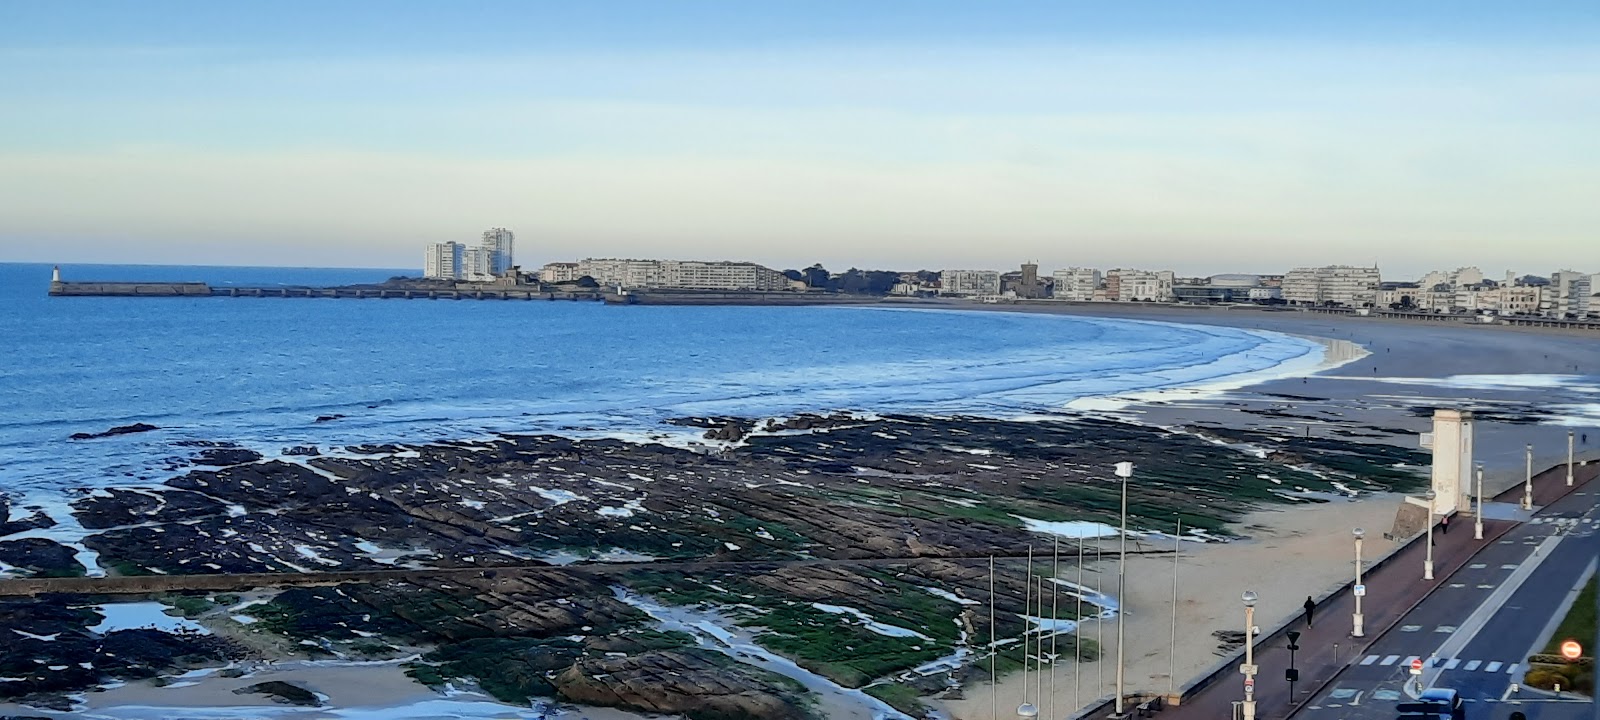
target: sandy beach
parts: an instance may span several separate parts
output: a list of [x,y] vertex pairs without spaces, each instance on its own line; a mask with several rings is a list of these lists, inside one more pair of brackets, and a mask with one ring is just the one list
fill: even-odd
[[[1125,609],[1126,685],[1130,692],[1166,693],[1169,687],[1179,687],[1222,659],[1213,631],[1243,629],[1241,592],[1249,588],[1260,595],[1256,624],[1267,631],[1282,619],[1298,613],[1307,595],[1320,596],[1350,580],[1353,568],[1352,527],[1385,528],[1392,522],[1400,495],[1378,495],[1355,501],[1337,501],[1304,508],[1252,512],[1239,526],[1250,539],[1217,545],[1184,542],[1180,559],[1177,646],[1170,653],[1173,568],[1171,557],[1149,556],[1130,557],[1127,568]],[[1027,680],[1027,698],[1051,717],[1062,717],[1113,692],[1115,672],[1115,620],[1096,628],[1094,621],[1084,622],[1083,631],[1086,639],[1101,634],[1106,653],[1101,660],[1077,665],[1065,661],[1056,668],[1053,681],[1046,665],[1042,685],[1037,674]],[[943,707],[954,719],[993,720],[994,696],[988,683],[968,687],[963,700],[943,702]],[[1086,564],[1085,584],[1093,587],[1096,573],[1108,594],[1115,594],[1117,575],[1114,543],[1108,542],[1101,562]],[[1000,719],[1012,717],[1024,694],[1024,677],[1016,672],[999,682]],[[1368,563],[1395,547],[1378,532],[1370,532],[1362,550]],[[1070,657],[1071,637],[1061,635],[1062,653]],[[1076,582],[1076,572],[1063,565],[1063,579]],[[1175,658],[1177,682],[1168,683]],[[1327,622],[1348,622],[1348,618],[1329,618]]]

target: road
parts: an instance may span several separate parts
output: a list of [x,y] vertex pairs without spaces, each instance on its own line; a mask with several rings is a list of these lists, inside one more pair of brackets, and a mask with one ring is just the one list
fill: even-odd
[[[1467,702],[1467,718],[1505,718],[1517,710],[1531,719],[1576,720],[1591,718],[1593,703],[1524,690],[1513,694],[1512,685],[1520,682],[1526,658],[1558,619],[1573,590],[1585,581],[1600,553],[1600,481],[1594,481],[1553,503],[1479,552],[1467,565],[1448,577],[1389,632],[1347,662],[1348,666],[1294,717],[1303,720],[1377,720],[1397,717],[1396,705],[1424,687],[1454,687]],[[1413,676],[1408,664],[1420,658],[1425,666],[1421,677]],[[1472,532],[1470,521],[1457,523],[1452,532]]]

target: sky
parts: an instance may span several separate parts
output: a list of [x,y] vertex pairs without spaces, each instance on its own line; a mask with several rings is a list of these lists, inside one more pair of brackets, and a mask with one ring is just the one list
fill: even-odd
[[1600,2],[1147,2],[737,1],[491,2],[72,2],[0,0],[0,261],[419,268],[428,242],[473,241],[489,226],[516,230],[519,264],[609,256],[752,260],[776,267],[1011,268],[1020,263],[1173,269],[1180,273],[1279,272],[1299,265],[1378,264],[1389,279],[1465,265],[1540,274],[1567,267],[1600,273]]

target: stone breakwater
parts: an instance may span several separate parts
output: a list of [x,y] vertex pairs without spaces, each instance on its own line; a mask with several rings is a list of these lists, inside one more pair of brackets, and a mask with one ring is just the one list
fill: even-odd
[[[1139,464],[1131,528],[1157,534],[1181,517],[1196,541],[1227,540],[1240,513],[1265,505],[1320,502],[1338,494],[1411,488],[1419,479],[1399,466],[1423,462],[1414,450],[1334,439],[1278,437],[1254,431],[1179,433],[1122,422],[1079,418],[1029,422],[952,418],[834,416],[763,424],[725,417],[682,420],[717,432],[733,423],[743,440],[696,450],[617,441],[510,435],[475,442],[370,446],[214,465],[250,456],[209,453],[213,466],[191,469],[158,486],[96,490],[70,504],[102,566],[122,576],[460,569],[448,576],[409,576],[282,590],[246,608],[215,592],[167,597],[246,653],[263,657],[302,655],[348,659],[409,657],[412,676],[430,685],[466,678],[508,703],[541,696],[655,712],[724,713],[724,717],[766,717],[776,705],[803,707],[808,685],[670,630],[618,597],[618,588],[669,605],[717,608],[756,644],[840,688],[860,688],[910,714],[922,714],[918,696],[958,693],[969,676],[1021,665],[1015,646],[988,653],[988,571],[966,558],[1018,554],[1051,542],[1048,534],[1114,523],[1118,486],[1107,477],[1106,458],[1134,458]],[[88,638],[92,618],[53,612],[82,600],[46,596],[0,602],[0,629]],[[121,677],[67,644],[59,661],[90,663],[71,683],[0,680],[0,697],[56,695]],[[12,575],[83,574],[64,555],[0,540],[0,560]],[[1023,571],[1017,561],[1005,561],[997,623],[1003,638],[1021,633]],[[557,572],[559,565],[620,560],[639,565],[615,576]],[[550,573],[496,572],[544,563]],[[708,563],[687,573],[667,562]],[[12,628],[4,617],[33,618]]]

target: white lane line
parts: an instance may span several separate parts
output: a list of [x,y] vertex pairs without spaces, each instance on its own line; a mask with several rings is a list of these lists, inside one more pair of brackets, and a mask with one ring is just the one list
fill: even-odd
[[1451,658],[1445,663],[1444,668],[1446,670],[1452,670],[1459,666],[1462,660],[1458,658]]
[[[1549,558],[1562,541],[1564,536],[1555,535],[1547,538],[1534,551],[1531,557],[1520,564],[1511,566],[1515,568],[1479,605],[1460,626],[1436,651],[1437,655],[1446,657],[1457,656],[1476,637],[1498,609],[1502,607],[1544,561]],[[1437,669],[1427,669],[1421,679],[1421,687],[1431,688],[1438,679],[1441,671]]]
[[1367,666],[1372,664],[1378,660],[1381,657],[1375,654],[1366,656],[1359,664],[1363,666]]
[[1469,569],[1483,569],[1488,566],[1484,563],[1474,563],[1469,565]]
[[1380,665],[1385,666],[1390,666],[1400,659],[1400,656],[1396,655],[1388,655],[1379,662]]
[[1519,566],[1516,564],[1502,564],[1500,567],[1501,570],[1516,570]]
[[1506,669],[1506,674],[1515,674],[1520,666],[1520,663],[1513,663],[1508,665]]
[[1472,660],[1467,663],[1463,669],[1467,671],[1473,671],[1477,670],[1480,665],[1482,661],[1476,660]]
[[1503,663],[1499,661],[1493,661],[1484,667],[1484,671],[1492,673],[1498,671],[1503,665]]
[[1355,706],[1359,705],[1362,695],[1364,695],[1365,691],[1362,691],[1357,693],[1355,697],[1348,705]]

